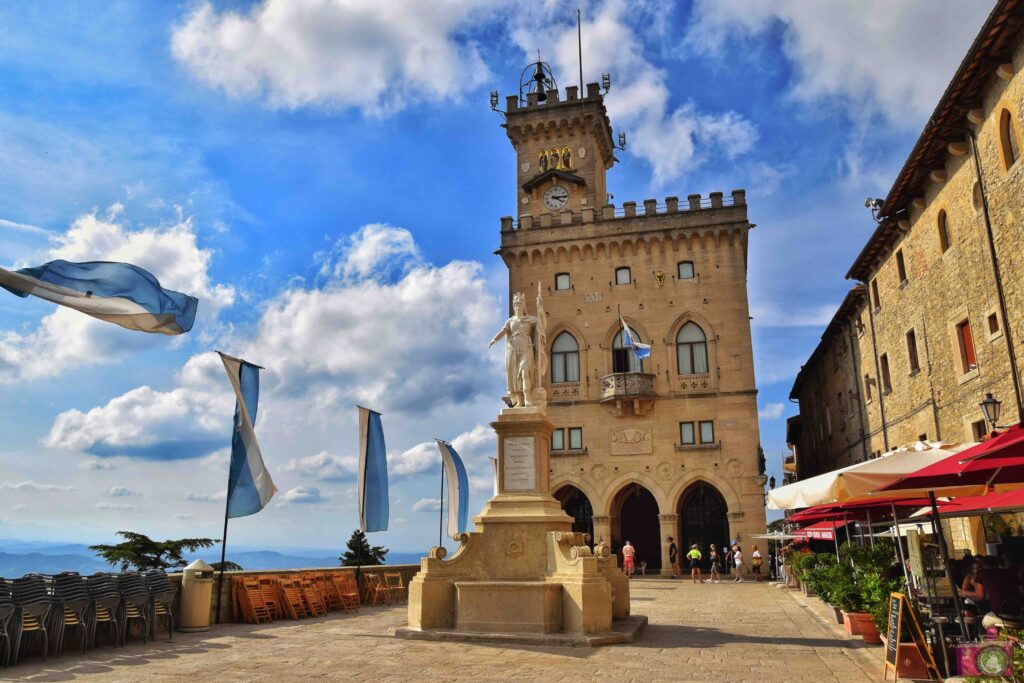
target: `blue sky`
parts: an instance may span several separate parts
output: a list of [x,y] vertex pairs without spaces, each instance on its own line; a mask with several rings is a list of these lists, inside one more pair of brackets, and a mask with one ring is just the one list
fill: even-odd
[[[166,285],[201,297],[197,328],[184,338],[153,340],[32,301],[0,297],[0,492],[0,537],[99,541],[126,527],[159,536],[219,534],[232,400],[211,348],[242,354],[267,367],[257,432],[280,493],[267,511],[232,524],[232,537],[250,545],[340,546],[356,523],[352,479],[356,401],[381,407],[393,465],[392,529],[379,540],[398,550],[421,550],[436,529],[437,455],[429,439],[449,437],[471,463],[474,512],[487,497],[491,420],[501,391],[497,351],[485,351],[505,308],[505,267],[494,257],[500,216],[514,213],[514,154],[486,101],[489,90],[514,93],[522,67],[541,49],[563,87],[576,81],[575,3],[450,0],[442,3],[296,0],[256,2],[3,4],[0,21],[0,264],[22,266],[56,258],[126,260],[150,268]],[[792,379],[849,285],[842,276],[874,226],[862,200],[884,194],[992,4],[988,2],[710,2],[583,2],[585,81],[613,74],[608,103],[614,127],[629,135],[629,147],[608,177],[615,202],[747,188],[752,222],[749,279],[763,446],[777,474]]]

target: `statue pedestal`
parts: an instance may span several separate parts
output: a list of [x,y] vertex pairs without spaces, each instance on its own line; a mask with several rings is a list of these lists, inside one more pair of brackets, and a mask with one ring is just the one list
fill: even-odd
[[460,536],[461,547],[448,559],[443,548],[433,547],[409,587],[409,626],[395,630],[400,637],[446,640],[521,642],[540,637],[546,642],[565,642],[569,644],[602,644],[633,641],[646,621],[644,617],[629,618],[629,580],[620,572],[606,545],[599,545],[591,552],[582,533],[571,532],[572,520],[549,493],[549,444],[553,427],[539,408],[504,409],[492,426],[498,437],[498,492],[474,520],[477,530]]

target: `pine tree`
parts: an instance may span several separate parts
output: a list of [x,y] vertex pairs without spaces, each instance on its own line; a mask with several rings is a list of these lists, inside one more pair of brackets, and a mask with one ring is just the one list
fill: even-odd
[[359,530],[355,530],[346,545],[347,549],[339,559],[341,566],[355,566],[384,565],[385,557],[389,550],[381,546],[371,546],[363,532]]
[[116,545],[98,545],[90,546],[90,550],[94,551],[111,565],[120,565],[122,572],[132,567],[138,570],[159,569],[165,570],[183,567],[186,563],[183,553],[211,547],[221,541],[205,538],[188,538],[175,540],[155,541],[142,534],[120,530],[117,534],[126,540]]

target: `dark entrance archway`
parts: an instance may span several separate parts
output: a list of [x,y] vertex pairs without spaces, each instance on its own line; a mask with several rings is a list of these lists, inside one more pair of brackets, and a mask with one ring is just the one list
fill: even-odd
[[613,516],[616,522],[613,532],[613,546],[617,553],[628,539],[636,549],[635,563],[639,573],[641,562],[646,562],[646,572],[650,574],[659,572],[661,565],[661,544],[660,540],[659,509],[656,499],[645,487],[637,483],[632,483],[625,486],[615,497],[613,504]]
[[579,489],[571,485],[566,485],[558,490],[554,495],[565,512],[575,520],[571,529],[575,532],[580,532],[589,534],[588,546],[594,547],[593,509],[588,497]]
[[726,501],[715,487],[702,481],[690,486],[680,500],[679,506],[680,544],[680,556],[683,558],[693,544],[697,544],[704,558],[702,563],[705,568],[710,564],[708,558],[710,546],[713,544],[721,555],[721,549],[730,543]]

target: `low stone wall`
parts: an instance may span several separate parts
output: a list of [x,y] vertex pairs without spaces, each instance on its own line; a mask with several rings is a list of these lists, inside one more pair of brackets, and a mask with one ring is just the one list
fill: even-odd
[[[343,572],[356,573],[356,567],[329,567],[319,568],[229,571],[225,572],[221,590],[221,623],[228,623],[241,620],[240,615],[236,620],[231,599],[231,578],[238,576],[252,576],[252,577],[298,575],[309,573],[339,573]],[[398,572],[402,574],[403,584],[407,586],[415,574],[419,572],[420,565],[384,565],[360,567],[357,576],[361,592],[368,574],[381,574],[385,572]],[[174,573],[168,575],[177,592],[173,609],[175,624],[180,623],[181,573]],[[216,624],[217,590],[220,574],[216,572],[210,608],[210,624]]]

